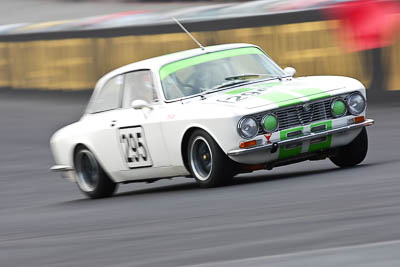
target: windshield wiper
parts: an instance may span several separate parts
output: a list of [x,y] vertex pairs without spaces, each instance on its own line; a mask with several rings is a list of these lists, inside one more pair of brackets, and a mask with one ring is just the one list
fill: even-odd
[[234,76],[227,77],[224,79],[228,81],[241,80],[247,80],[258,79],[265,76],[273,78],[282,78],[278,75],[264,74],[243,74]]
[[[246,80],[230,80],[226,82],[225,82],[210,89],[208,90],[212,90],[228,87],[234,85],[235,85],[247,82]],[[206,91],[208,91],[207,89]]]
[[281,79],[281,77],[277,75],[263,74],[242,74],[240,75],[228,77],[225,78],[226,82],[224,82],[214,87],[205,90],[199,94],[200,97],[205,98],[205,95],[214,91],[220,89],[240,84],[249,82],[249,80],[259,79],[262,77],[266,76],[274,79]]
[[232,86],[235,85],[243,83],[244,83],[248,82],[244,80],[232,80],[230,81],[224,82],[221,84],[211,88],[207,89],[203,91],[199,94],[198,95],[204,99],[205,98],[204,94],[205,95],[219,89]]
[[282,78],[278,75],[262,74],[241,74],[241,75],[226,77],[225,80],[227,81],[210,89],[205,90],[202,94],[205,93],[218,89],[227,87],[232,86],[238,84],[249,82],[249,80],[259,79],[266,76],[270,78],[280,79]]

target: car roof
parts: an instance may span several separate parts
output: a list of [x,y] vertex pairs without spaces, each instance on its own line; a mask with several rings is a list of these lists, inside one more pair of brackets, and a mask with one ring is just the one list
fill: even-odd
[[239,48],[252,47],[260,48],[257,46],[252,44],[242,43],[233,43],[229,44],[210,46],[204,47],[204,49],[198,48],[172,53],[140,61],[123,66],[112,71],[103,76],[101,79],[99,79],[95,87],[87,108],[84,113],[87,113],[92,101],[96,98],[101,89],[107,81],[114,77],[119,75],[125,73],[137,70],[145,69],[149,69],[154,71],[158,71],[158,69],[167,64],[173,62],[192,57],[209,53]]
[[129,64],[125,66],[116,69],[110,72],[101,78],[98,83],[96,87],[102,84],[111,78],[120,74],[136,70],[143,69],[147,69],[158,70],[162,66],[166,64],[187,58],[204,54],[220,51],[238,48],[247,47],[258,47],[252,44],[240,43],[232,43],[234,44],[229,44],[210,46],[204,47],[204,51],[202,48],[197,48],[173,53],[144,60]]

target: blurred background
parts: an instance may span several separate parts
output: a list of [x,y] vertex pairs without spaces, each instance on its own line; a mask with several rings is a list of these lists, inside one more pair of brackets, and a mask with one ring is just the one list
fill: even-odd
[[170,18],[175,17],[183,23],[203,45],[211,45],[238,42],[252,43],[258,45],[283,67],[292,66],[296,68],[299,76],[308,75],[342,75],[356,78],[375,91],[392,91],[400,89],[400,76],[396,75],[400,68],[400,44],[398,40],[398,0],[362,0],[356,1],[334,0],[269,0],[247,1],[189,1],[91,0],[23,0],[15,1],[5,0],[1,2],[0,24],[0,87],[16,89],[65,90],[79,90],[92,89],[97,79],[112,69],[139,60],[195,47],[193,43]]
[[[0,0],[0,266],[61,267],[114,267],[241,266],[313,267],[360,266],[365,267],[400,266],[400,183],[399,179],[400,167],[400,79],[399,0],[307,0],[211,1],[59,0]],[[257,44],[283,67],[290,66],[297,68],[297,77],[305,75],[344,75],[360,79],[368,89],[368,118],[375,119],[376,125],[368,128],[369,148],[367,157],[363,163],[351,169],[339,169],[329,161],[309,161],[271,170],[238,175],[230,186],[205,190],[199,189],[194,180],[180,177],[151,184],[140,183],[121,186],[116,195],[110,199],[90,200],[85,198],[75,186],[48,170],[54,163],[49,146],[50,136],[57,130],[80,119],[97,80],[108,71],[132,62],[197,46],[170,18],[179,19],[203,45],[243,42]]]

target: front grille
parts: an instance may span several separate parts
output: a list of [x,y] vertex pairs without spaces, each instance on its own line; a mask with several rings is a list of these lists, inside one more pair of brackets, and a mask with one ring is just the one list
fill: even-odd
[[[258,113],[254,115],[255,119],[261,123],[258,134],[264,134],[265,132],[262,126],[262,119],[266,114],[271,112],[276,114],[278,118],[279,125],[277,130],[279,131],[282,130],[298,126],[306,125],[312,122],[323,120],[332,119],[334,118],[331,113],[331,98],[325,99],[284,108],[271,111]],[[308,104],[310,107],[306,110],[304,109],[304,104]]]

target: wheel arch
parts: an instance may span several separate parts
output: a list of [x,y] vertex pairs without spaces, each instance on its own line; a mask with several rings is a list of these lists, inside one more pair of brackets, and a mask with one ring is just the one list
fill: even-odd
[[223,151],[218,141],[214,136],[214,135],[210,133],[211,132],[203,127],[199,126],[195,125],[197,126],[192,126],[187,129],[186,130],[182,138],[181,147],[181,155],[184,166],[187,170],[189,172],[190,172],[189,163],[188,165],[187,148],[188,144],[191,136],[192,136],[193,132],[197,130],[201,130],[208,134],[215,142],[221,149]]
[[78,150],[78,149],[85,148],[89,150],[89,151],[93,153],[98,163],[102,169],[112,181],[117,182],[104,166],[104,165],[101,160],[98,156],[95,150],[89,145],[83,142],[79,142],[75,144],[72,150],[72,154],[71,157],[73,166],[75,169],[75,156]]
[[72,149],[71,153],[72,152],[70,156],[71,156],[71,162],[73,166],[74,170],[75,168],[75,159],[76,153],[77,153],[79,149],[85,148],[89,150],[93,153],[93,151],[85,144],[81,142],[80,142],[76,144],[72,147]]
[[79,144],[75,144],[74,149],[73,147],[72,157],[75,157],[76,153],[77,153],[78,149],[83,148],[88,148],[85,144],[81,143],[77,143]]
[[193,127],[188,128],[185,132],[182,139],[181,146],[181,155],[184,166],[189,173],[190,171],[187,154],[187,148],[190,138],[194,131],[199,130],[205,130],[200,127],[197,126],[193,126]]

